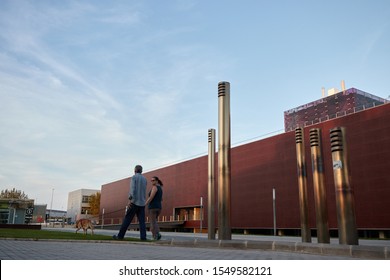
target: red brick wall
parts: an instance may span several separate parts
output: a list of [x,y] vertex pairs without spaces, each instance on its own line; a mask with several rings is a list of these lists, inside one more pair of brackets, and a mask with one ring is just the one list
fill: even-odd
[[116,218],[114,222],[118,223],[119,219],[123,218],[125,212],[125,208],[128,202],[129,190],[130,182],[129,177],[121,180],[106,184],[102,186],[101,192],[100,211],[101,216],[104,208],[104,214],[105,224],[112,223],[105,219]]

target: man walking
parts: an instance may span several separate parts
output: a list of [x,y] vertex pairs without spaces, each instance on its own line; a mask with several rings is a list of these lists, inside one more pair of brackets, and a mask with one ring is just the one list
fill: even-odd
[[136,165],[134,171],[135,174],[131,177],[129,200],[127,211],[120,229],[118,235],[114,235],[113,239],[119,240],[123,239],[127,230],[135,215],[137,216],[139,222],[140,234],[140,240],[146,240],[145,210],[146,196],[146,190],[147,180],[142,174],[143,169],[141,165]]

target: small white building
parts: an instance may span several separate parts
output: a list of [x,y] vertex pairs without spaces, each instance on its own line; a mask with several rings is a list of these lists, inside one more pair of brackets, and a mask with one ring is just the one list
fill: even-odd
[[100,193],[100,190],[86,189],[80,189],[69,193],[68,195],[67,216],[67,220],[72,223],[76,221],[81,218],[90,218],[90,215],[88,213],[89,209],[90,211],[89,199],[91,195],[95,195],[96,193]]

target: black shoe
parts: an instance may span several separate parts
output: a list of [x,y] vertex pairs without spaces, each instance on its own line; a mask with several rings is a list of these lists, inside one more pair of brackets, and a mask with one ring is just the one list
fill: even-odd
[[160,240],[162,236],[160,235],[162,234],[158,233],[156,239],[156,240]]
[[124,239],[117,236],[118,235],[114,235],[111,237],[115,240],[122,240]]

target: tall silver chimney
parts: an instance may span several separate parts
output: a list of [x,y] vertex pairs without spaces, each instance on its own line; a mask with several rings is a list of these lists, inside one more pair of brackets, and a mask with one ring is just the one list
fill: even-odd
[[218,82],[218,100],[219,104],[218,137],[219,144],[218,151],[218,240],[231,240],[231,150],[230,117],[230,82]]
[[296,140],[297,169],[298,176],[299,198],[300,215],[301,233],[302,242],[311,242],[311,233],[309,225],[308,205],[307,184],[307,178],[305,157],[304,138],[304,132],[302,128],[296,128],[295,132]]
[[324,167],[322,151],[321,130],[318,128],[314,128],[310,130],[310,140],[311,152],[312,166],[313,182],[314,190],[315,206],[316,214],[317,236],[318,243],[330,243],[330,239],[328,221],[327,205],[326,196],[326,191],[324,179]]
[[208,132],[208,239],[213,240],[215,239],[215,129],[209,129]]
[[358,236],[356,222],[353,190],[350,184],[350,178],[347,154],[346,137],[346,131],[344,127],[337,127],[330,130],[330,136],[333,166],[336,200],[337,214],[339,230],[339,244],[358,245]]

